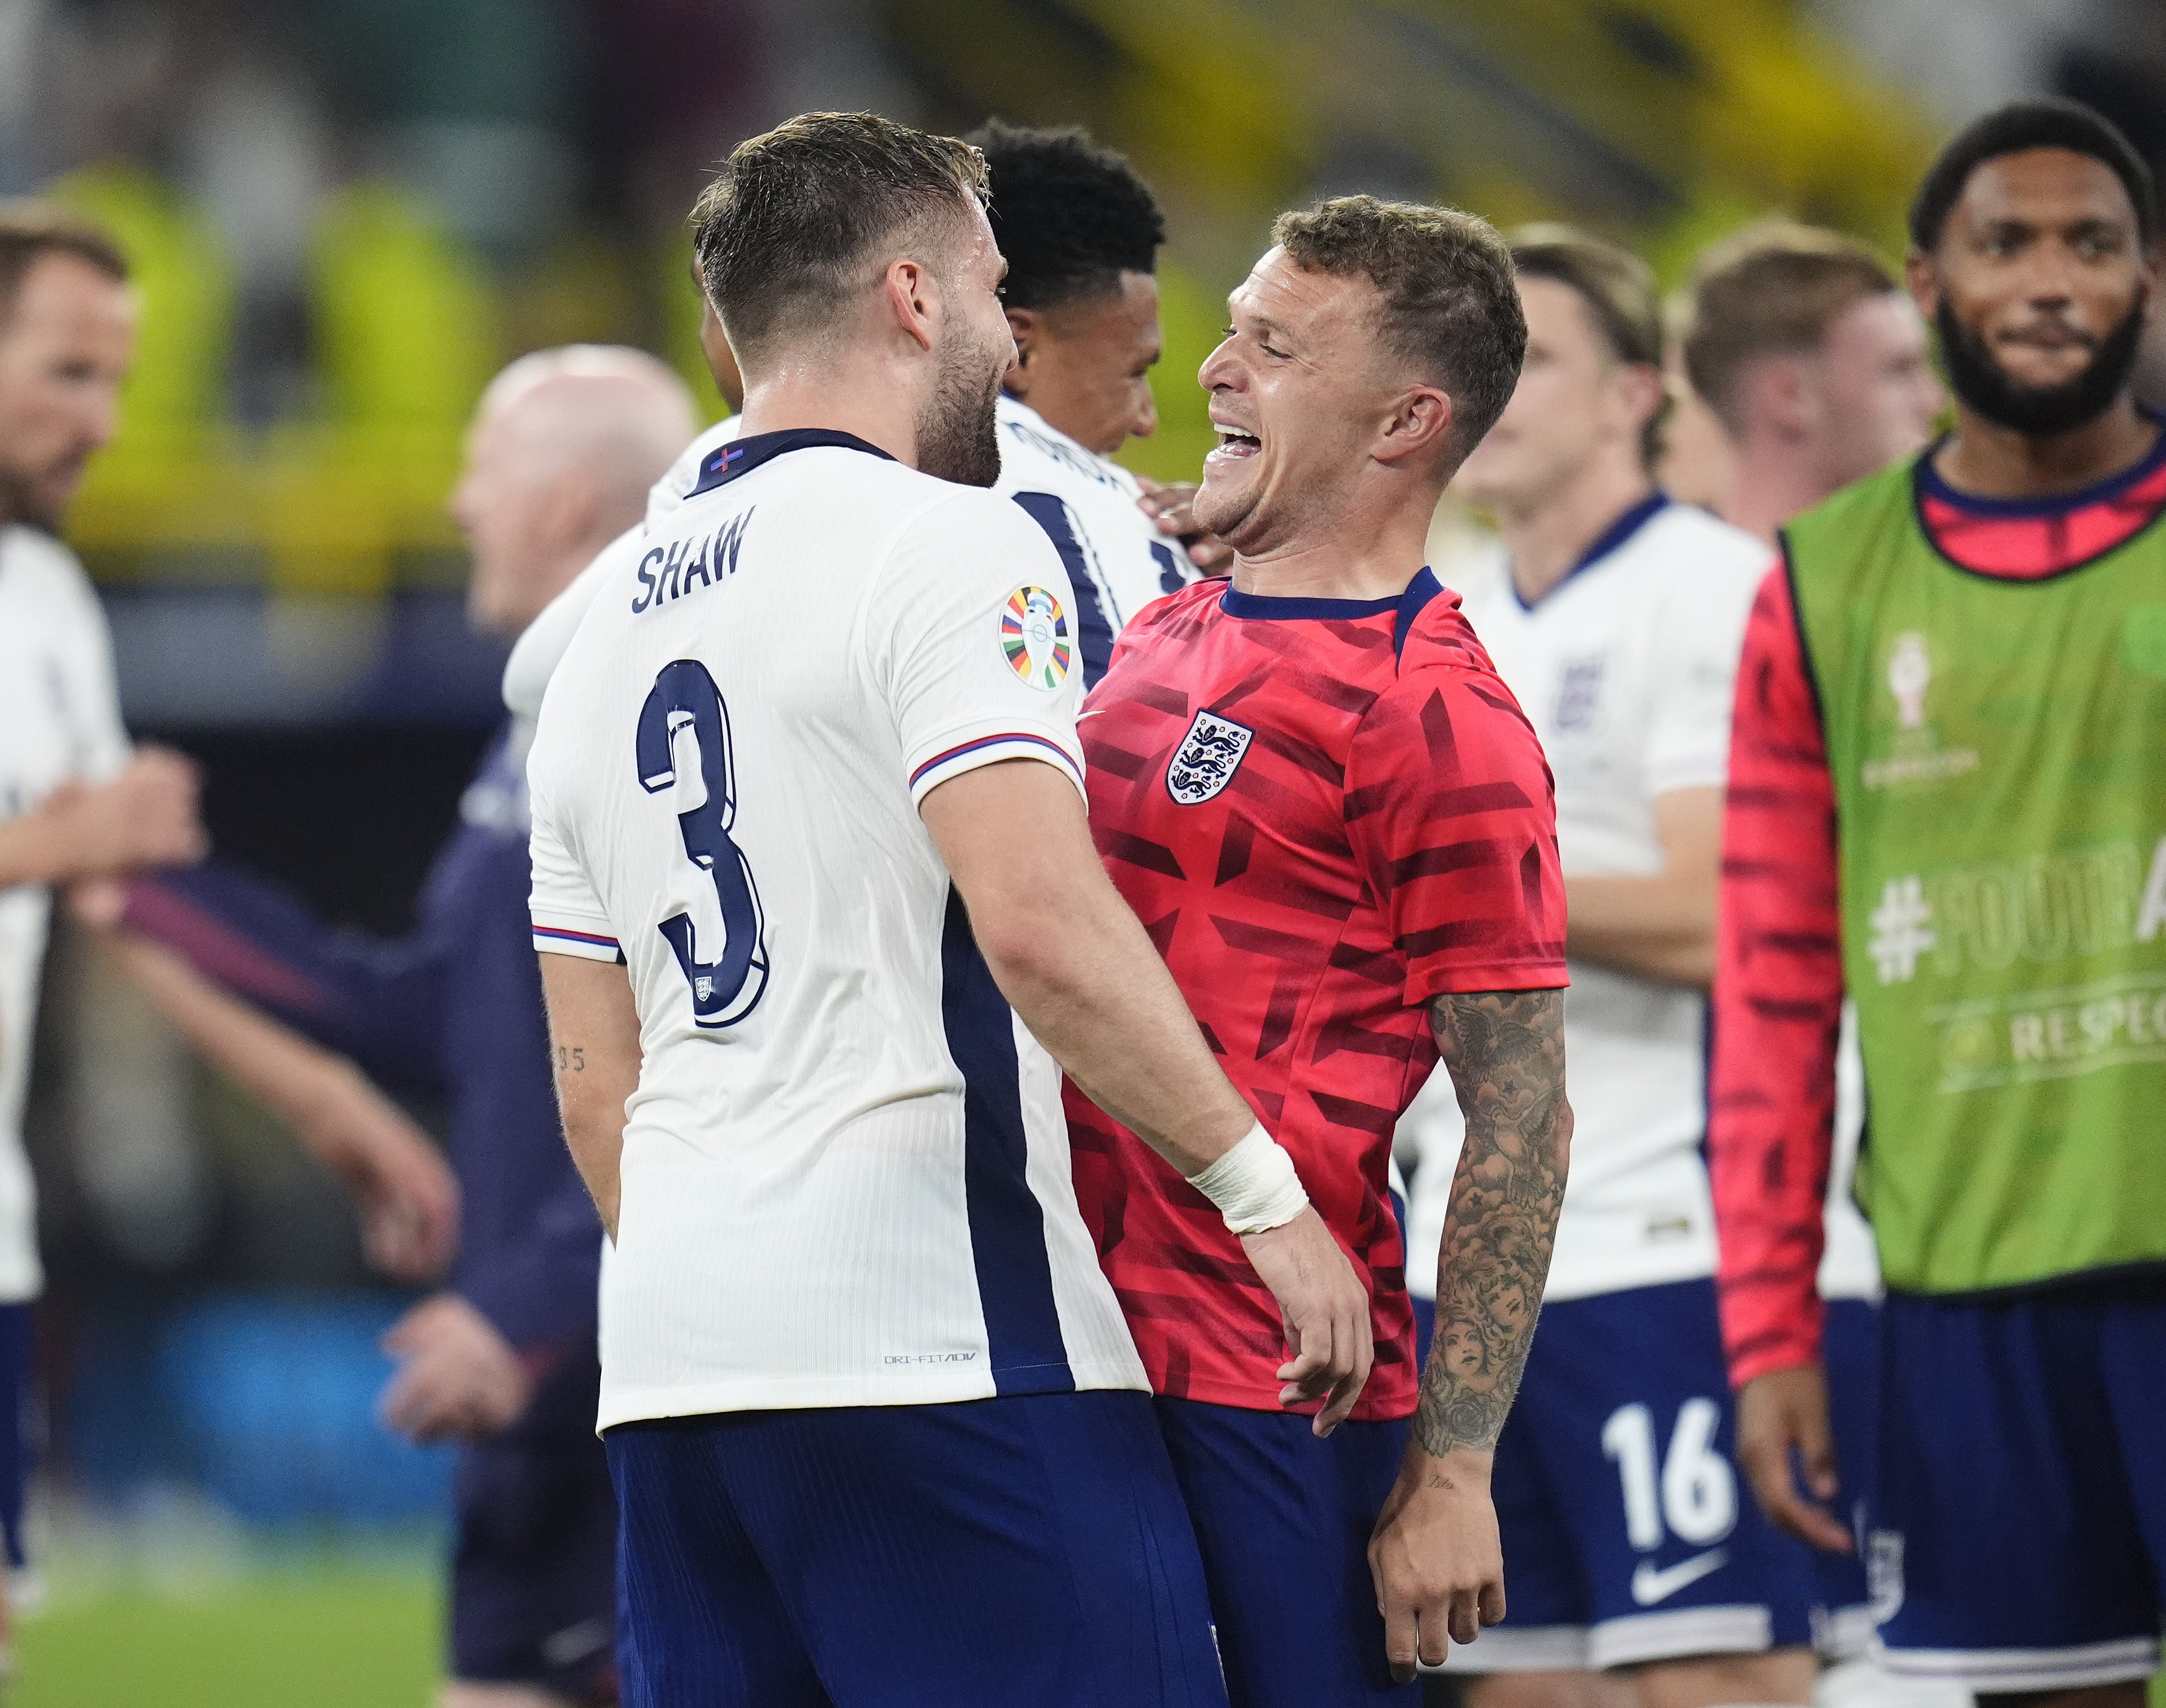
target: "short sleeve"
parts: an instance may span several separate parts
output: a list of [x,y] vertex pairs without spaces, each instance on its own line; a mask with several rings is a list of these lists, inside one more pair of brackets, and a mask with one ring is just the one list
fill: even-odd
[[1647,790],[1651,797],[1686,788],[1720,788],[1725,784],[1729,759],[1730,721],[1737,667],[1762,565],[1695,579],[1665,614],[1662,666],[1656,674],[1646,759]]
[[61,686],[71,746],[73,773],[87,782],[108,781],[126,766],[132,751],[119,701],[110,627],[103,606],[84,573],[66,550],[54,546],[51,556],[61,599],[68,612],[66,643],[60,655],[66,676]]
[[1533,730],[1503,683],[1487,670],[1454,664],[1411,671],[1371,709],[1349,753],[1346,806],[1348,833],[1365,876],[1385,910],[1407,967],[1405,1001],[1414,1006],[1444,994],[1563,988],[1568,982],[1565,962],[1565,894],[1558,857],[1552,786],[1546,762]]
[[531,792],[532,820],[530,845],[532,875],[530,905],[534,946],[537,952],[621,963],[625,960],[619,941],[583,866],[568,846],[540,790]]
[[1020,756],[1052,764],[1083,790],[1083,761],[1075,720],[1084,677],[1071,584],[1054,547],[1023,511],[989,494],[966,490],[930,507],[901,530],[871,596],[867,617],[875,677],[895,720],[913,804],[943,782],[983,765]]

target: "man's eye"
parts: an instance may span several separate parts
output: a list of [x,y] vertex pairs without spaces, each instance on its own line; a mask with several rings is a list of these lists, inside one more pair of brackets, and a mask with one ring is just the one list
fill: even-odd
[[1236,335],[1236,329],[1229,324],[1222,329],[1222,340],[1230,340]]

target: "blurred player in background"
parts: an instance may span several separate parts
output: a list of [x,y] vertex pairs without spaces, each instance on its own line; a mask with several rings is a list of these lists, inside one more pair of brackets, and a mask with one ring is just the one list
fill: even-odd
[[[146,865],[188,862],[204,852],[193,768],[175,754],[132,749],[121,720],[106,619],[87,580],[56,534],[89,460],[115,433],[119,389],[131,360],[137,314],[122,256],[103,233],[53,208],[0,203],[0,1526],[9,1568],[24,1568],[21,1527],[31,1358],[31,1302],[41,1290],[34,1185],[20,1134],[53,885]],[[5,1597],[0,1595],[0,1642],[5,1639]]]
[[1193,489],[1149,487],[1110,460],[1130,437],[1149,437],[1158,424],[1149,374],[1162,353],[1154,261],[1165,230],[1157,202],[1126,160],[1075,129],[1031,129],[993,120],[964,138],[985,154],[991,191],[988,215],[1008,271],[1001,293],[1017,351],[998,403],[1002,474],[995,488],[1030,513],[1059,548],[1079,602],[1076,631],[1087,689],[1105,673],[1115,637],[1143,606],[1187,584],[1200,564],[1223,565],[1223,547],[1199,546],[1194,561],[1170,535],[1193,523],[1182,505]]
[[1946,400],[1931,365],[1926,324],[1900,284],[1865,246],[1833,232],[1775,221],[1749,229],[1712,249],[1697,263],[1681,349],[1688,375],[1729,439],[1733,457],[1730,495],[1721,508],[1725,519],[1774,547],[1780,526],[1842,488],[1915,453],[1926,443]]
[[[1926,329],[1908,293],[1868,249],[1836,233],[1772,221],[1717,245],[1699,261],[1687,301],[1682,355],[1693,388],[1728,440],[1734,477],[1723,514],[1773,548],[1781,525],[1856,480],[1915,454],[1926,445],[1946,399],[1930,364]],[[1816,1694],[1824,1708],[1873,1699],[1919,1700],[1919,1685],[1886,1679],[1867,1658],[1873,1622],[1862,1552],[1877,1423],[1879,1273],[1870,1232],[1852,1198],[1853,1168],[1864,1110],[1853,1016],[1847,1013],[1838,1068],[1835,1162],[1831,1172],[1818,1290],[1825,1305],[1824,1343],[1843,1514],[1852,1532],[1853,1552],[1816,1556],[1823,1618],[1815,1631],[1816,1647],[1843,1670],[1824,1677]],[[1749,1468],[1762,1457],[1764,1389],[1747,1389],[1738,1414],[1739,1460]]]
[[1852,487],[1784,530],[1785,563],[1762,587],[1741,670],[1727,824],[1712,1091],[1714,1190],[1722,1220],[1723,1312],[1733,1378],[1766,1421],[1751,1468],[1759,1499],[1779,1521],[1829,1549],[1847,1546],[1848,1531],[1819,1505],[1836,1494],[1817,1294],[1840,1009],[1846,987],[1857,1008],[1869,1115],[1858,1175],[1885,1276],[1881,1406],[1867,1554],[1884,1666],[1897,1674],[1954,1679],[1992,1700],[2135,1708],[2158,1662],[2166,1518],[2166,1155],[2156,1131],[2166,1091],[2166,619],[2162,619],[2166,440],[2130,389],[2134,358],[2157,284],[2151,174],[2116,129],[2073,103],[2031,102],[1994,111],[1960,133],[1929,171],[1912,208],[1909,285],[1938,339],[1957,409],[1955,430],[1924,456]]
[[737,149],[697,213],[702,274],[748,380],[742,437],[711,456],[699,487],[664,524],[611,549],[600,594],[550,683],[533,756],[535,904],[567,1132],[616,1244],[604,1294],[602,1421],[623,1509],[626,1694],[632,1704],[1223,1703],[1201,1567],[1133,1348],[1074,1203],[1055,1059],[1215,1194],[1292,1326],[1289,1394],[1350,1405],[1370,1363],[1361,1286],[1277,1149],[1218,1068],[1143,930],[1108,883],[1090,842],[1073,709],[1080,686],[1068,577],[1042,530],[989,488],[999,472],[995,398],[1013,356],[977,150],[865,115],[809,114]]
[[[1223,572],[1227,548],[1197,530],[1190,506],[1193,485],[1145,482],[1110,460],[1128,438],[1149,436],[1158,419],[1148,377],[1160,352],[1154,259],[1164,224],[1153,196],[1127,161],[1076,129],[1035,129],[991,121],[964,139],[985,154],[992,190],[988,213],[1009,272],[1002,291],[1017,350],[1000,400],[1001,472],[994,489],[1022,506],[1059,548],[1083,607],[1075,617],[1086,687],[1103,674],[1115,635],[1145,604],[1202,573]],[[516,709],[537,709],[546,680],[594,596],[594,583],[582,577],[522,638],[506,668],[506,698]],[[735,415],[700,434],[656,487],[647,515],[651,524],[673,512],[698,483],[709,457],[739,436]],[[701,340],[722,393],[736,406],[742,396],[734,357],[710,304],[702,303]]]
[[[599,1369],[594,1336],[600,1229],[555,1118],[544,1014],[526,911],[530,878],[524,762],[532,725],[515,720],[494,741],[461,804],[461,823],[429,874],[413,936],[388,941],[330,928],[281,890],[216,866],[135,885],[121,921],[136,963],[147,988],[190,1038],[246,1083],[259,1086],[289,1026],[350,1057],[386,1083],[448,1100],[460,1254],[449,1286],[413,1308],[385,1340],[401,1367],[382,1400],[387,1421],[415,1439],[460,1441],[446,1708],[531,1708],[607,1700],[612,1690],[614,1503],[594,1424]],[[641,514],[650,485],[693,431],[689,397],[680,382],[655,359],[630,350],[575,346],[522,357],[493,382],[476,415],[452,510],[473,551],[468,610],[478,628],[516,635],[596,553]],[[394,1203],[417,1165],[394,1154],[369,1173]]]
[[[1810,1652],[1811,1559],[1741,1498],[1714,1290],[1715,1230],[1703,1159],[1704,990],[1713,971],[1718,857],[1734,669],[1767,549],[1754,538],[1656,489],[1651,475],[1665,404],[1660,310],[1647,268],[1624,251],[1558,226],[1519,232],[1511,246],[1529,329],[1526,365],[1508,408],[1460,472],[1459,488],[1495,515],[1501,537],[1491,552],[1451,566],[1467,617],[1535,725],[1555,777],[1572,981],[1565,1028],[1579,1121],[1545,1312],[1518,1406],[1498,1447],[1496,1484],[1511,1612],[1468,1661],[1485,1674],[1469,1693],[1479,1708],[1631,1699],[1653,1708],[1809,1701],[1816,1668]],[[1460,1125],[1445,1109],[1429,1117],[1410,1225],[1424,1252],[1443,1213],[1440,1175],[1460,1147]],[[1591,1674],[1629,1669],[1630,1693]]]
[[[1158,1394],[1157,1412],[1202,1545],[1230,1694],[1237,1708],[1418,1700],[1414,1665],[1472,1640],[1503,1604],[1488,1463],[1534,1328],[1571,1136],[1561,1031],[1563,910],[1549,783],[1534,735],[1421,556],[1429,519],[1450,474],[1509,397],[1524,335],[1503,240],[1471,215],[1357,197],[1280,219],[1273,247],[1230,299],[1232,329],[1201,371],[1219,435],[1194,509],[1236,551],[1232,582],[1189,588],[1132,626],[1086,712],[1092,829],[1109,873],[1143,920],[1227,1068],[1283,1144],[1371,1291],[1376,1368],[1349,1421],[1286,1414],[1280,1317],[1206,1199],[1117,1121],[1070,1091],[1078,1194]],[[1386,1168],[1394,1123],[1441,1053],[1474,1130],[1441,1236],[1450,1343],[1421,1373]]]

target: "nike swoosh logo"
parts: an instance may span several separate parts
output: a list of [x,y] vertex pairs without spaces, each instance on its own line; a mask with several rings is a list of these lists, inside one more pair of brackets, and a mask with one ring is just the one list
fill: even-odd
[[1651,1560],[1640,1560],[1630,1580],[1630,1591],[1637,1605],[1651,1606],[1668,1598],[1694,1582],[1716,1570],[1727,1562],[1726,1549],[1717,1548],[1681,1562],[1667,1568],[1657,1568]]

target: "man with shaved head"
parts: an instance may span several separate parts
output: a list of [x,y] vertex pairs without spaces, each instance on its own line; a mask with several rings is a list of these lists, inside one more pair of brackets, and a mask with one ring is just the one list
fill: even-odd
[[[332,930],[281,892],[215,866],[135,886],[122,928],[161,941],[168,952],[156,994],[200,1047],[244,1074],[273,1020],[350,1056],[378,1078],[445,1101],[461,1198],[461,1252],[446,1288],[416,1305],[385,1339],[401,1367],[381,1401],[387,1421],[415,1439],[460,1442],[446,1708],[540,1708],[614,1700],[615,1504],[594,1423],[599,1372],[594,1318],[601,1228],[560,1136],[539,980],[526,919],[530,872],[525,762],[532,725],[515,718],[491,745],[422,895],[417,932],[389,942]],[[476,626],[510,639],[518,634],[606,543],[640,519],[652,483],[691,436],[695,425],[686,388],[659,361],[631,350],[578,346],[524,356],[494,380],[479,404],[451,508],[473,551],[468,607]]]

